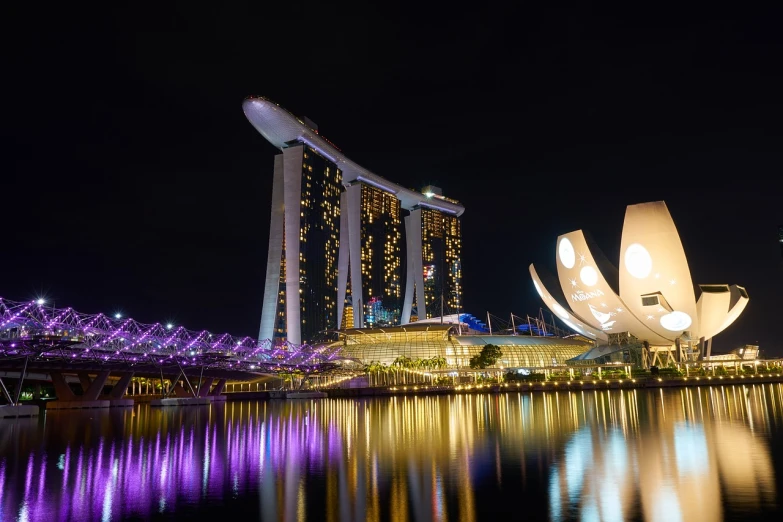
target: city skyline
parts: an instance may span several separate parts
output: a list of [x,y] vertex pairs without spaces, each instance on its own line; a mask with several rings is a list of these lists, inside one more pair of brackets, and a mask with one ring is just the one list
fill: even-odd
[[[675,28],[653,18],[642,21],[616,14],[605,16],[574,10],[555,17],[543,11],[527,17],[510,11],[484,23],[458,22],[448,28],[410,27],[413,38],[401,38],[393,26],[376,23],[358,28],[363,45],[340,39],[323,44],[339,66],[315,61],[264,65],[258,61],[258,48],[284,39],[294,26],[282,23],[259,36],[251,14],[241,30],[217,27],[214,38],[202,41],[186,31],[177,38],[135,32],[131,23],[112,22],[110,39],[97,25],[77,37],[65,38],[56,31],[33,30],[34,42],[13,54],[10,100],[14,100],[3,129],[13,179],[4,206],[11,232],[0,255],[0,296],[20,301],[40,295],[87,312],[124,313],[146,322],[169,321],[190,327],[255,336],[261,312],[275,149],[250,127],[236,108],[248,93],[263,92],[296,114],[307,115],[354,160],[412,190],[434,184],[470,210],[462,224],[465,311],[477,315],[537,314],[541,304],[525,268],[532,262],[553,269],[554,237],[575,229],[589,229],[610,258],[617,258],[622,216],[627,204],[665,200],[678,227],[694,278],[703,283],[741,281],[753,299],[741,319],[714,340],[717,352],[756,342],[772,355],[783,355],[775,328],[783,277],[777,231],[783,217],[775,181],[780,172],[775,123],[783,112],[778,96],[781,74],[771,66],[780,48],[769,17],[711,13],[710,18],[685,16]],[[366,82],[343,82],[344,71],[362,68]],[[585,18],[594,30],[574,34],[568,28]],[[524,19],[525,41],[505,19]],[[316,85],[292,80],[310,72],[321,79]],[[193,24],[209,22],[206,12],[185,15]],[[293,42],[290,54],[305,54],[308,42]],[[319,24],[304,22],[313,36]]]

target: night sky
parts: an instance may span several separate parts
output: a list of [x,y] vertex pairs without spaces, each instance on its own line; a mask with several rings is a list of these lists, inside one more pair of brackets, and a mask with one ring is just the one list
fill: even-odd
[[770,356],[783,356],[780,332],[783,265],[776,227],[783,225],[781,135],[783,84],[780,12],[623,12],[581,9],[496,11],[452,19],[448,11],[425,18],[338,17],[293,6],[290,19],[271,18],[262,6],[235,8],[218,3],[205,10],[190,3],[153,11],[48,11],[36,5],[5,18],[12,30],[4,35],[2,143],[2,210],[5,226],[0,256],[0,296],[21,301],[40,296],[86,313],[119,311],[145,323],[170,321],[191,329],[257,336],[266,263],[274,149],[247,121],[240,106],[246,95],[263,95],[318,124],[321,133],[355,161],[399,184],[416,189],[432,183],[466,206],[463,222],[465,310],[479,316],[537,315],[542,305],[527,273],[532,261],[554,272],[556,236],[580,228],[588,230],[617,265],[625,205],[664,199],[681,234],[694,282],[745,285],[752,299],[740,319],[712,343],[716,352],[755,342]]

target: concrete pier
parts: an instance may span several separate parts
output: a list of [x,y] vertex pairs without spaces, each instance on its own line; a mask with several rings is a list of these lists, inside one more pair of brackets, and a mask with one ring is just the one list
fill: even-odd
[[193,397],[176,397],[172,398],[155,399],[149,402],[151,407],[168,407],[191,406],[195,406],[210,405],[212,401],[212,397],[197,398]]
[[110,407],[114,408],[115,407],[134,407],[134,399],[109,399]]
[[596,379],[560,381],[515,382],[486,384],[470,384],[454,386],[400,385],[384,387],[356,388],[333,388],[325,390],[329,397],[336,398],[405,395],[449,395],[479,393],[539,392],[646,389],[742,385],[783,383],[783,374],[754,374],[741,376],[708,376],[659,378],[653,377],[641,378],[602,380]]
[[111,405],[111,401],[107,400],[87,400],[65,401],[56,400],[46,402],[46,410],[79,409],[104,408],[109,408]]
[[8,405],[2,405],[0,408],[0,418],[9,418],[28,417],[39,416],[39,407],[36,405],[20,405],[16,406]]
[[226,395],[219,396],[222,400],[235,401],[262,400],[279,399],[283,400],[288,399],[304,399],[327,398],[329,395],[325,392],[320,391],[272,390],[265,390],[267,391],[244,392],[230,393]]
[[312,391],[291,391],[285,393],[285,399],[313,399],[328,398],[328,394],[324,392]]

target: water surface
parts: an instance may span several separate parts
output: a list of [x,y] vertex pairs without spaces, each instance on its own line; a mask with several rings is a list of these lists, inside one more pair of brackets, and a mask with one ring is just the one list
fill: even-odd
[[238,516],[267,521],[428,520],[625,520],[706,521],[778,518],[783,515],[778,499],[783,461],[780,430],[783,423],[783,386],[776,384],[642,391],[537,392],[302,401],[258,401],[173,409],[138,405],[132,409],[52,411],[36,419],[0,420],[0,520],[59,521],[175,519]]

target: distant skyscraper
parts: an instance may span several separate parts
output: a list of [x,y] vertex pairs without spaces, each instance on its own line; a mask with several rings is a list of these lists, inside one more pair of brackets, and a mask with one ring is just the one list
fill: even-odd
[[[415,292],[417,305],[424,310],[444,295],[444,306],[451,310],[461,309],[461,242],[459,217],[465,210],[458,202],[442,196],[439,188],[431,187],[420,193],[397,185],[355,163],[319,134],[317,126],[309,120],[296,117],[276,104],[262,97],[249,97],[242,105],[247,118],[260,134],[282,152],[275,157],[268,257],[259,339],[284,340],[294,344],[317,341],[322,333],[341,328],[393,325],[410,321]],[[428,266],[438,267],[425,285],[423,251],[427,253]],[[402,286],[404,268],[407,272],[404,293]],[[405,246],[402,232],[405,211]]]

